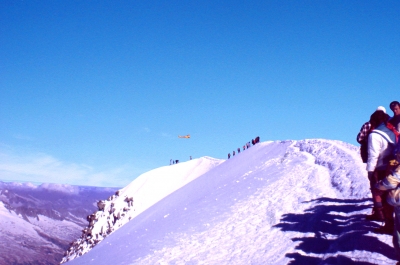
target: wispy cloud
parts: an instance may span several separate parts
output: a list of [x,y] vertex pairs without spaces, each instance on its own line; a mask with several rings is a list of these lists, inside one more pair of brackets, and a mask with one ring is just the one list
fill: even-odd
[[25,135],[20,134],[17,134],[13,135],[14,138],[20,140],[29,141],[33,141],[34,139],[33,137]]
[[80,185],[91,186],[116,187],[123,187],[130,183],[138,174],[134,175],[134,173],[140,171],[128,165],[123,165],[118,167],[102,171],[97,171],[92,167],[88,165],[64,162],[57,159],[49,155],[43,154],[24,156],[12,155],[4,153],[0,153],[0,180],[17,181],[27,181],[35,183],[54,183]]
[[172,135],[167,133],[161,133],[161,136],[167,138],[172,138]]

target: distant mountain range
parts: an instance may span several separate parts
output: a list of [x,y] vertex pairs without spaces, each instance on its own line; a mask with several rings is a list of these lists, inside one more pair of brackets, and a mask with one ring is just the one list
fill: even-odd
[[59,264],[70,243],[80,236],[84,227],[88,224],[87,217],[97,209],[96,202],[113,194],[119,188],[108,188],[77,186],[54,184],[47,184],[35,185],[30,183],[0,182],[0,264],[12,264],[19,265],[32,264],[39,265],[44,264],[48,265]]

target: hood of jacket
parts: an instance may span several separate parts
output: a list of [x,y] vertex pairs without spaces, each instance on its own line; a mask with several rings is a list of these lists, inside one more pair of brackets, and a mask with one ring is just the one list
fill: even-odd
[[370,133],[376,133],[380,135],[388,142],[392,144],[395,144],[396,142],[396,137],[394,133],[388,128],[386,126],[383,122],[381,125],[380,125]]

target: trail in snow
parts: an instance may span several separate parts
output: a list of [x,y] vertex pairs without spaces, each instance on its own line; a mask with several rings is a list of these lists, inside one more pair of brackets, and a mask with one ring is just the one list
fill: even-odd
[[318,140],[267,142],[261,143],[213,168],[163,199],[146,210],[106,238],[88,253],[70,262],[72,264],[265,264],[340,264],[352,262],[363,264],[393,264],[395,259],[390,236],[373,234],[372,229],[378,225],[372,222],[367,222],[362,218],[371,208],[369,187],[364,166],[358,156],[356,147],[338,141]]

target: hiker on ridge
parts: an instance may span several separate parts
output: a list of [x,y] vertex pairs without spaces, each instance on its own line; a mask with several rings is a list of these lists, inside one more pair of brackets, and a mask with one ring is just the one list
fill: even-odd
[[398,262],[397,264],[400,264],[400,203],[399,199],[400,195],[400,179],[396,176],[400,176],[400,146],[397,145],[395,153],[395,159],[390,161],[391,172],[385,179],[378,182],[376,188],[381,191],[387,191],[388,195],[387,199],[388,203],[394,207],[394,230],[392,234],[393,238],[392,242],[395,250]]
[[367,163],[368,153],[368,136],[372,130],[379,126],[382,122],[382,116],[381,112],[385,113],[388,119],[390,117],[386,114],[386,110],[383,106],[379,106],[374,113],[370,116],[370,120],[368,122],[364,123],[360,130],[360,131],[357,136],[357,142],[361,145],[360,148],[360,153],[363,163]]
[[392,234],[394,222],[393,217],[393,207],[387,203],[386,198],[388,194],[375,189],[375,187],[378,182],[386,177],[386,169],[391,158],[396,140],[396,135],[393,131],[394,129],[392,124],[387,122],[389,117],[384,113],[379,114],[377,120],[382,123],[368,135],[368,153],[367,168],[373,200],[374,207],[371,215],[366,216],[367,220],[385,221],[385,225],[383,227],[376,229],[376,232],[381,233]]
[[[400,145],[399,138],[400,136],[398,132],[392,131],[396,134],[397,140],[395,146],[394,145],[393,159],[389,161],[389,164],[387,168],[388,174],[383,180],[379,181],[375,187],[375,189],[382,193],[387,193],[387,203],[394,207],[395,218],[394,219],[394,228],[392,232],[393,238],[393,245],[395,249],[399,262],[396,264],[400,264]],[[400,122],[400,115],[397,115],[388,122],[393,126],[388,126],[392,129],[399,126]]]

